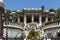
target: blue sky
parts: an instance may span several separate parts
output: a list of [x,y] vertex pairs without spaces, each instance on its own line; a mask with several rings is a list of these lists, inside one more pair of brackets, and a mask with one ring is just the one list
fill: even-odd
[[4,0],[5,5],[5,9],[16,10],[20,10],[24,8],[38,8],[42,6],[43,5],[44,5],[46,10],[50,9],[51,8],[56,9],[60,7],[60,0]]

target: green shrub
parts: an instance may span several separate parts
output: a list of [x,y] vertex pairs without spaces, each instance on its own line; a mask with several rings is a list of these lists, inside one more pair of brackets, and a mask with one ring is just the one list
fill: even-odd
[[33,37],[36,38],[37,36],[40,37],[40,36],[39,32],[38,32],[33,29],[29,32],[29,33],[27,37],[30,39]]
[[60,18],[53,21],[50,21],[44,24],[47,25],[53,23],[60,22]]

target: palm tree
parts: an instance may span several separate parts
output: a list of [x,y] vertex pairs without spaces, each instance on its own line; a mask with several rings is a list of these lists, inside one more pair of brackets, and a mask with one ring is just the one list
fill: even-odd
[[9,16],[11,12],[10,10],[6,10],[5,13],[5,21],[8,20],[9,22]]

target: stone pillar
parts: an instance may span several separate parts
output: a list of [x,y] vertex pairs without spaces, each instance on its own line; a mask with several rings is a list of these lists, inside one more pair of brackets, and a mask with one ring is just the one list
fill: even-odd
[[51,21],[53,21],[53,17],[52,16]]
[[24,24],[26,24],[26,15],[24,13]]
[[41,26],[42,24],[42,17],[40,13],[39,18],[39,22]]
[[34,21],[34,15],[32,15],[32,24]]
[[46,22],[48,22],[48,16],[46,16]]
[[26,27],[26,23],[27,19],[26,21],[26,15],[24,13],[24,25],[25,23],[24,29]]
[[20,23],[20,17],[18,17],[17,22],[18,23]]

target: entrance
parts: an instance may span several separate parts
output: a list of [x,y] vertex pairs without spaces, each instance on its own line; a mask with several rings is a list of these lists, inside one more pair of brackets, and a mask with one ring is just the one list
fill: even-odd
[[57,37],[60,37],[60,32],[58,32],[57,35]]

